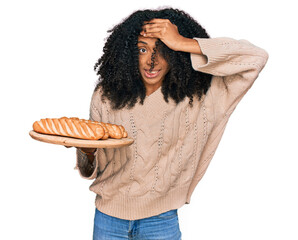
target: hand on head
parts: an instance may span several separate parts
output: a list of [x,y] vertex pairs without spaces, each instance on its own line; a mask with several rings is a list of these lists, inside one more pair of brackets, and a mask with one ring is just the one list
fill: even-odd
[[170,22],[170,20],[166,19],[152,19],[152,20],[144,22],[143,29],[140,33],[143,37],[153,38],[157,38],[159,39],[166,45],[171,49],[176,51],[180,49],[179,48],[184,39],[185,38],[181,35],[179,33],[177,26]]

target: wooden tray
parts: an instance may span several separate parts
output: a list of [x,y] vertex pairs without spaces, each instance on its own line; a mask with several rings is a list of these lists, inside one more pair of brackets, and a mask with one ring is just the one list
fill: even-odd
[[134,141],[134,140],[130,138],[114,139],[109,138],[105,140],[89,140],[79,139],[68,137],[53,135],[44,134],[38,133],[33,130],[32,129],[29,133],[29,135],[34,139],[43,142],[61,145],[68,146],[87,148],[119,148],[125,146],[131,145]]

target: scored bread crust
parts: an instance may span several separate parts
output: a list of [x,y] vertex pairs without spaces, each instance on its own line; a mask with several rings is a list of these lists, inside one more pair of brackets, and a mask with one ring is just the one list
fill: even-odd
[[101,121],[101,124],[106,125],[104,126],[108,129],[109,135],[112,138],[118,139],[122,138],[123,134],[122,134],[121,130],[118,125],[107,123],[102,123]]
[[123,126],[114,124],[106,123],[101,123],[94,121],[76,118],[76,117],[67,118],[66,116],[61,118],[48,118],[42,119],[33,123],[33,130],[40,133],[47,134],[64,136],[77,138],[89,140],[97,140],[101,139],[114,138],[119,139],[125,137],[127,137],[127,133]]

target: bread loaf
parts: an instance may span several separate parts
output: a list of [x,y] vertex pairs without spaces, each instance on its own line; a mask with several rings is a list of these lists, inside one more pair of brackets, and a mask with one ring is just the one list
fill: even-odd
[[40,133],[47,134],[64,136],[78,138],[82,139],[93,140],[106,139],[110,137],[119,139],[123,137],[127,137],[127,133],[123,126],[107,123],[99,123],[99,122],[72,117],[72,118],[63,117],[61,118],[46,118],[39,121],[35,121],[33,125],[33,130]]

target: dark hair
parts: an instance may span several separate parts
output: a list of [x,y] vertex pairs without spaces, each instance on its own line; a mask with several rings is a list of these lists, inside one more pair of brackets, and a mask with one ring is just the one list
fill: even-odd
[[[149,21],[155,18],[168,19],[179,28],[178,30],[181,35],[188,38],[210,38],[204,28],[186,13],[180,10],[169,8],[158,10],[147,10],[137,11],[132,14],[121,23],[117,25],[108,31],[110,34],[103,49],[103,55],[95,64],[94,69],[99,77],[95,90],[101,87],[103,92],[102,99],[106,98],[111,102],[114,109],[120,109],[126,106],[133,107],[138,100],[142,105],[146,95],[146,90],[141,78],[139,70],[139,53],[137,43],[144,21]],[[177,104],[188,96],[190,99],[191,106],[195,95],[200,99],[209,89],[212,75],[196,71],[192,67],[189,53],[171,50],[159,40],[156,45],[160,54],[165,58],[169,65],[170,69],[162,83],[162,92],[166,102],[170,96]]]

